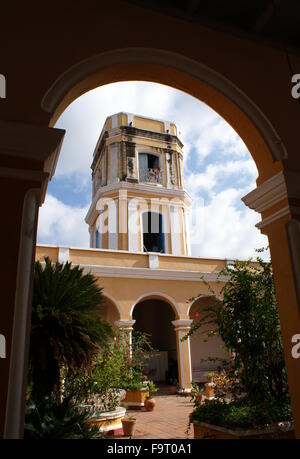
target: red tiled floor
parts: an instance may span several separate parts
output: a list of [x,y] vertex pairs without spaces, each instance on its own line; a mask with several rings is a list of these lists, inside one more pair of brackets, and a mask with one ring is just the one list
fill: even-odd
[[156,404],[154,411],[130,410],[130,412],[136,419],[136,426],[134,436],[133,438],[140,439],[144,438],[155,439],[173,439],[177,438],[181,439],[188,438],[193,438],[193,431],[191,427],[188,435],[186,432],[189,420],[189,415],[193,409],[193,405],[190,401],[190,396],[168,395],[168,386],[161,386],[155,396]]

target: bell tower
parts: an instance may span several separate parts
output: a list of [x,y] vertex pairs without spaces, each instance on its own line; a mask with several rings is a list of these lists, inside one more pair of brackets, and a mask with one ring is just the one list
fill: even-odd
[[136,252],[155,252],[183,256],[190,256],[189,211],[191,200],[184,187],[183,155],[182,149],[183,145],[177,135],[177,129],[174,123],[144,117],[133,114],[121,112],[107,117],[94,151],[92,166],[92,203],[85,219],[89,227],[91,248]]

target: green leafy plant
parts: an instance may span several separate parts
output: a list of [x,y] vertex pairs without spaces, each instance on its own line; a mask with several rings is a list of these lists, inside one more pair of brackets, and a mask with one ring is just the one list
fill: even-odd
[[147,385],[149,392],[149,398],[152,398],[154,395],[158,390],[155,385],[154,381],[150,380]]
[[[232,358],[227,364],[228,375],[235,379],[237,393],[246,392],[250,402],[264,401],[268,398],[282,401],[288,399],[288,390],[280,328],[271,263],[265,262],[258,256],[255,264],[252,260],[241,262],[236,261],[233,266],[226,267],[220,274],[228,279],[221,291],[222,299],[218,299],[216,294],[207,282],[210,293],[216,298],[215,303],[202,309],[204,313],[185,338],[206,324],[210,324],[210,330],[206,338],[217,335],[221,336],[227,350],[231,352]],[[230,389],[234,392],[234,384]]]
[[104,438],[97,427],[87,423],[89,417],[89,413],[81,409],[74,401],[72,396],[63,398],[65,399],[60,403],[57,403],[57,398],[55,393],[51,393],[49,397],[45,397],[37,402],[31,400],[26,407],[24,435],[25,439],[81,439]]
[[196,407],[190,416],[190,422],[203,422],[228,428],[245,428],[256,427],[279,422],[290,421],[292,420],[292,416],[290,404],[288,402],[284,402],[277,404],[270,400],[264,403],[254,404],[250,404],[246,397],[244,398],[227,403],[223,400],[208,400],[203,404]]
[[152,346],[150,336],[149,334],[134,331],[132,334],[132,338],[131,342],[126,335],[122,334],[116,339],[114,352],[117,352],[121,357],[122,362],[121,365],[121,372],[122,376],[121,381],[121,388],[128,390],[139,390],[146,387],[143,383],[144,377],[143,373],[146,361],[156,352]]
[[196,393],[200,392],[200,388],[198,384],[194,381],[192,379],[191,383],[192,393]]
[[30,376],[32,383],[31,396],[36,400],[41,399],[50,394],[55,390],[59,397],[61,390],[61,372],[63,368],[70,372],[89,365],[101,349],[105,348],[113,335],[111,327],[102,320],[99,315],[99,307],[102,301],[102,290],[98,287],[96,278],[89,274],[84,274],[82,269],[69,263],[52,263],[50,259],[46,256],[44,267],[38,260],[35,264],[33,292],[31,338],[30,343]]

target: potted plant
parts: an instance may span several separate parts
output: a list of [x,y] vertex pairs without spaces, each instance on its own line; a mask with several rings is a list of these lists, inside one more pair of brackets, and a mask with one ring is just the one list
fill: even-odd
[[173,378],[172,377],[169,381],[171,385],[170,384],[169,390],[171,395],[175,395],[177,392],[179,385],[177,379]]
[[209,371],[211,372],[208,372],[204,373],[204,375],[206,378],[208,382],[213,382],[214,376],[215,376],[215,372]]
[[203,389],[199,389],[201,388],[193,381],[191,383],[192,387],[191,396],[192,396],[191,401],[193,401],[197,404],[201,404],[203,397]]
[[134,435],[136,420],[132,415],[127,414],[122,420],[123,434],[127,437],[131,437]]
[[146,333],[134,332],[132,335],[132,341],[130,344],[128,340],[120,340],[120,347],[123,355],[122,366],[122,386],[126,391],[125,401],[129,407],[143,407],[146,399],[149,395],[149,390],[147,384],[144,380],[144,369],[145,363],[154,350],[151,345],[149,337]]
[[205,393],[206,397],[210,399],[214,398],[215,392],[215,388],[216,384],[213,381],[213,380],[215,373],[213,372],[206,372],[205,375],[208,381],[209,382],[205,383]]
[[153,396],[157,391],[158,390],[155,385],[153,381],[152,380],[148,382],[148,385],[149,395],[146,399],[144,403],[145,409],[148,411],[153,411],[156,404],[156,402]]
[[126,393],[124,401],[130,407],[134,407],[139,408],[143,407],[146,399],[149,395],[149,390],[147,385],[144,385],[142,381],[136,376],[131,380],[127,380],[124,385],[126,388]]

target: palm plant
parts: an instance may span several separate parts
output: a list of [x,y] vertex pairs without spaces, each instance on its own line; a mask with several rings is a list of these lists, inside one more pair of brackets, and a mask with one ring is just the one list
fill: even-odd
[[32,381],[32,389],[31,394],[33,399],[40,400],[54,390],[59,394],[60,384],[60,373],[63,367],[68,372],[90,364],[99,351],[105,347],[113,334],[110,326],[101,319],[99,312],[99,306],[103,300],[102,289],[97,286],[96,279],[90,274],[83,274],[83,270],[78,266],[73,266],[69,263],[62,264],[58,262],[52,263],[49,258],[45,256],[45,263],[44,267],[38,260],[35,264],[33,294],[32,317],[30,352],[30,374]]

